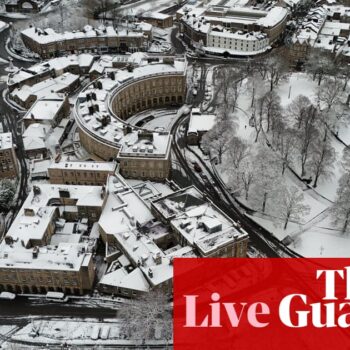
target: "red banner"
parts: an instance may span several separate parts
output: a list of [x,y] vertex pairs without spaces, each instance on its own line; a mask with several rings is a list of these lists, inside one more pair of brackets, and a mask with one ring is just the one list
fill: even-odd
[[193,259],[180,258],[174,260],[174,350],[214,349],[263,350],[297,350],[302,349],[333,350],[350,350],[350,259]]

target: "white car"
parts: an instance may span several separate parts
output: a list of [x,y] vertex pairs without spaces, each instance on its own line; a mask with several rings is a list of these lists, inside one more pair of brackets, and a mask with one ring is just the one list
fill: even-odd
[[197,89],[194,88],[192,91],[193,96],[196,96],[198,92],[197,93]]
[[16,298],[16,294],[8,292],[1,292],[0,295],[0,299],[5,300],[14,300]]

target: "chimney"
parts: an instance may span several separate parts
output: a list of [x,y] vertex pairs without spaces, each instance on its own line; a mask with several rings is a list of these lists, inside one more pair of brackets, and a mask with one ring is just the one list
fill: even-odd
[[36,245],[33,249],[32,255],[33,253],[33,259],[36,259],[38,257],[39,251],[39,247],[37,246]]
[[162,261],[161,256],[159,252],[158,252],[153,255],[153,259],[156,265],[160,265]]

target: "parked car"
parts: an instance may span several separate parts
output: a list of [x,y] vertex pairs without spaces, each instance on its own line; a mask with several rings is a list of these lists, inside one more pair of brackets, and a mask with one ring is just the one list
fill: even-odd
[[67,302],[69,298],[63,293],[61,292],[56,292],[48,291],[46,295],[46,300],[49,301],[63,303]]
[[1,292],[0,295],[0,300],[14,300],[16,298],[16,294],[8,292]]
[[201,173],[201,178],[202,178],[204,182],[209,182],[209,180],[207,176],[208,175],[202,174]]
[[202,168],[200,166],[197,162],[193,162],[194,170],[199,173],[201,173],[202,172]]

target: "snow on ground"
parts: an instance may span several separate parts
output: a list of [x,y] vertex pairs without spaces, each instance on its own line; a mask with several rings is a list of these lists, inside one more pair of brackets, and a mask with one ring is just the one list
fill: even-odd
[[2,21],[0,21],[0,32],[7,28],[8,26],[8,24]]
[[177,118],[177,113],[172,113],[174,114],[165,114],[156,118],[151,121],[144,124],[143,127],[144,128],[151,130],[162,131],[170,131],[171,128],[174,122]]
[[332,140],[332,145],[336,151],[337,161],[334,163],[333,174],[329,179],[321,179],[316,189],[316,191],[325,197],[332,201],[334,201],[336,197],[336,193],[338,181],[342,174],[342,170],[340,161],[343,153],[344,145],[334,138]]
[[[40,344],[48,346],[51,344],[61,345],[65,343],[70,345],[83,346],[90,349],[101,348],[105,346],[115,346],[128,348],[132,345],[135,346],[135,342],[124,338],[123,334],[121,333],[119,324],[117,319],[104,320],[104,322],[100,322],[96,319],[72,320],[74,319],[61,319],[59,320],[39,320],[33,321],[15,333],[10,340],[6,344],[2,344],[2,349],[10,349],[17,348],[16,341],[31,343],[37,348]],[[163,344],[164,340],[145,341],[150,346]],[[21,349],[26,347],[21,345]],[[13,341],[14,345],[11,344]]]
[[281,99],[281,103],[284,108],[293,101],[297,96],[301,94],[307,97],[312,101],[314,101],[316,97],[317,92],[316,91],[317,87],[317,83],[310,78],[310,76],[305,73],[295,73],[291,75],[290,79],[283,81],[279,87],[278,85],[277,92]]
[[[334,136],[331,143],[337,153],[337,160],[334,164],[333,175],[328,179],[320,179],[317,188],[309,188],[290,171],[286,171],[284,178],[287,186],[296,185],[304,195],[304,203],[310,206],[310,213],[299,222],[289,222],[285,231],[281,224],[276,224],[276,218],[258,213],[253,217],[257,222],[281,239],[289,235],[295,240],[290,247],[302,255],[309,257],[320,256],[341,256],[345,257],[350,256],[350,237],[344,236],[341,232],[334,230],[329,213],[329,209],[336,196],[338,180],[341,175],[341,167],[340,162],[344,147]],[[250,144],[254,153],[257,146],[255,139],[256,133],[254,127],[249,126],[249,120],[251,116],[251,108],[252,96],[246,78],[242,83],[237,109],[233,118],[234,127],[238,136]],[[300,93],[306,96],[315,103],[317,91],[317,82],[304,73],[293,73],[290,78],[282,81],[276,90],[281,99],[281,103],[284,108],[294,100]],[[338,137],[346,144],[350,144],[350,125],[340,129]],[[217,166],[224,182],[228,181],[229,175],[225,170],[225,160],[222,166]],[[244,199],[238,199],[247,205]]]
[[178,117],[179,109],[159,109],[157,110],[147,110],[139,113],[129,118],[127,122],[132,125],[141,127],[149,130],[166,131],[170,131],[171,128],[174,122]]
[[[94,333],[94,328],[100,328],[101,331],[104,328],[109,328],[109,333],[108,340],[116,339],[120,339],[121,335],[118,323],[101,323],[97,321],[74,321],[66,320],[52,321],[40,320],[38,321],[34,321],[15,333],[12,337],[14,340],[31,341],[38,343],[56,343],[61,340],[68,342],[81,341],[82,343],[85,341],[91,341],[92,334]],[[38,334],[39,335],[34,338],[30,335],[34,327]]]
[[10,332],[16,327],[12,325],[0,325],[0,337],[3,336],[4,336]]
[[20,13],[12,13],[4,12],[0,12],[0,15],[4,17],[15,19],[26,19],[29,17],[25,15]]
[[349,146],[350,144],[350,125],[346,125],[339,129],[338,137],[345,143],[345,144]]
[[328,216],[306,231],[294,237],[294,232],[299,231],[303,228],[294,223],[290,223],[285,231],[283,230],[278,230],[270,220],[254,216],[252,219],[268,230],[274,233],[278,238],[282,240],[288,235],[292,236],[295,240],[289,247],[303,256],[308,257],[349,257],[349,250],[350,246],[349,237],[336,230],[332,229],[332,224]]

